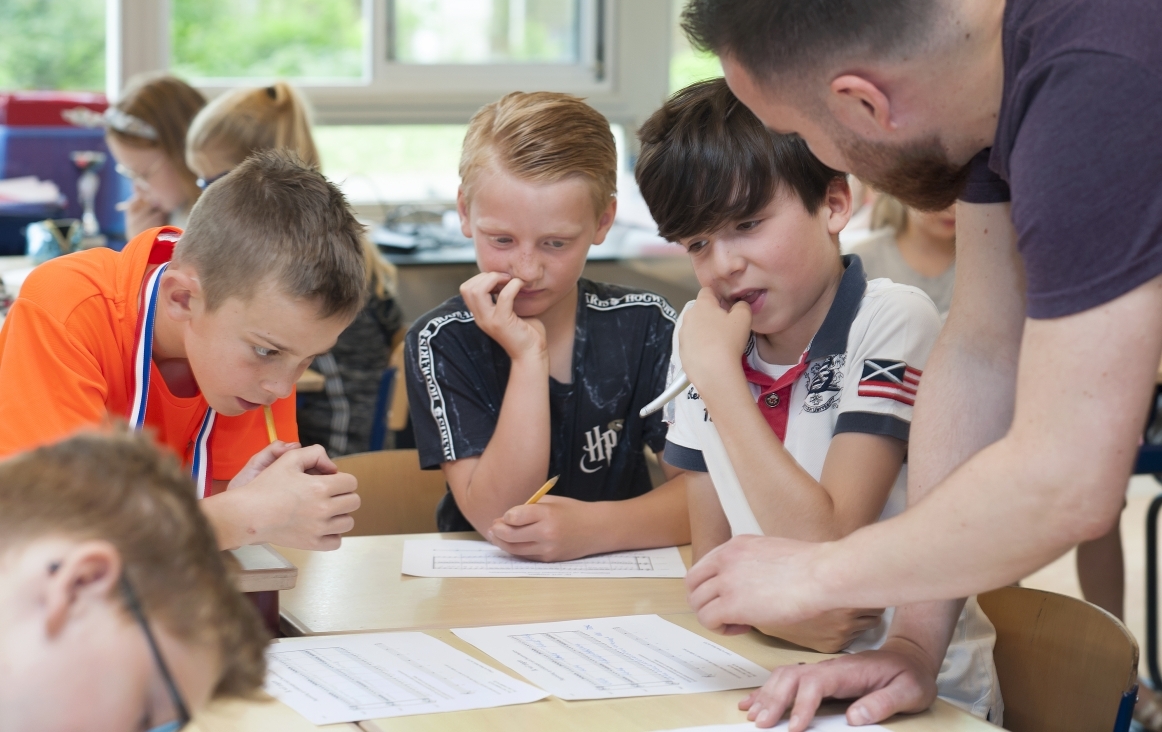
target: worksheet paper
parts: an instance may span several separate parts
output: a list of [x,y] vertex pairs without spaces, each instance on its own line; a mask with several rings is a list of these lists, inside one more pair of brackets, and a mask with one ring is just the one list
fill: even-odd
[[682,694],[749,688],[761,685],[769,675],[765,669],[726,648],[655,615],[630,616],[533,624],[456,629],[451,632],[561,699],[574,700]]
[[527,703],[545,698],[549,694],[498,671],[424,633],[399,632],[287,639],[270,645],[267,654],[268,667],[266,691],[317,725]]
[[[888,732],[885,727],[878,725],[869,725],[858,727],[849,726],[844,715],[827,715],[816,717],[807,729],[811,732],[834,732],[840,730],[859,730],[863,732]],[[752,722],[743,723],[710,725],[667,730],[664,732],[753,732],[759,729]],[[787,732],[789,723],[784,721],[771,728],[764,728],[761,732]]]
[[687,572],[677,547],[618,552],[593,556],[575,560],[549,563],[526,560],[513,556],[487,542],[466,540],[405,540],[401,574],[424,577],[548,577],[571,578],[683,578]]

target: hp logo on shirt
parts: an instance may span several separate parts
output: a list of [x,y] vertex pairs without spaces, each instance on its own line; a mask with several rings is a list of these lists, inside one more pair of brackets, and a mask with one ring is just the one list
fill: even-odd
[[597,426],[585,433],[586,443],[584,450],[586,454],[580,459],[580,468],[584,473],[591,474],[611,464],[614,449],[618,442],[618,433],[622,426],[619,419],[610,424],[608,429],[602,431],[601,427]]

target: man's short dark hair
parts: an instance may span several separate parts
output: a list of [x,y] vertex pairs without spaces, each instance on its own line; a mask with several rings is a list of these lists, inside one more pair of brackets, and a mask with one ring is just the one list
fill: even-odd
[[769,130],[735,97],[722,78],[692,84],[674,95],[644,123],[638,134],[643,146],[634,172],[641,192],[662,236],[669,241],[712,232],[733,221],[743,220],[762,210],[781,189],[795,194],[808,212],[815,213],[825,201],[829,184],[844,174],[822,164],[797,135],[780,135]]
[[753,73],[764,74],[815,69],[830,61],[848,57],[882,58],[913,48],[930,33],[931,23],[940,4],[939,0],[691,0],[682,12],[681,25],[691,42],[700,49],[732,57]]

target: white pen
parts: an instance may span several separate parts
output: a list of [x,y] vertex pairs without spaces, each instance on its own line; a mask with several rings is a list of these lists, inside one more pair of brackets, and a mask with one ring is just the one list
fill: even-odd
[[643,418],[661,409],[669,402],[675,398],[690,385],[689,379],[685,376],[684,372],[679,371],[675,380],[664,390],[662,394],[645,406],[639,413]]

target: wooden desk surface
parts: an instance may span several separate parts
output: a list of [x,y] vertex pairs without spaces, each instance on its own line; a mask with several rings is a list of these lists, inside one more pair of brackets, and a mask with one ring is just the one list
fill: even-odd
[[[401,573],[403,542],[410,538],[480,539],[475,532],[457,533],[353,537],[344,539],[341,548],[333,552],[314,552],[282,548],[277,550],[299,569],[296,588],[281,593],[281,610],[284,626],[289,633],[306,635],[336,632],[431,629],[561,620],[636,614],[668,614],[689,612],[683,579],[448,578],[404,577]],[[689,547],[682,547],[683,559],[690,564]]]
[[[747,694],[745,690],[698,694],[567,702],[553,697],[530,704],[459,712],[375,720],[359,725],[366,732],[440,732],[451,730],[467,732],[507,732],[511,730],[550,730],[561,731],[644,732],[699,725],[745,722],[745,715],[737,709],[737,702]],[[217,706],[200,716],[196,729],[200,732],[304,732],[320,729],[330,732],[349,732],[354,725],[336,725],[316,729],[278,702],[263,704],[232,703]],[[668,620],[711,639],[768,668],[800,662],[815,662],[829,656],[801,650],[755,633],[731,637],[718,636],[702,628],[692,613],[665,616]],[[980,732],[997,729],[941,701],[921,715],[902,717],[886,725],[889,729],[904,732]],[[510,675],[519,676],[445,629],[425,632]],[[842,707],[829,707],[826,711],[837,712]]]
[[235,576],[235,584],[240,592],[265,592],[287,590],[295,586],[298,572],[296,567],[278,552],[266,544],[240,547],[229,552],[239,564]]

